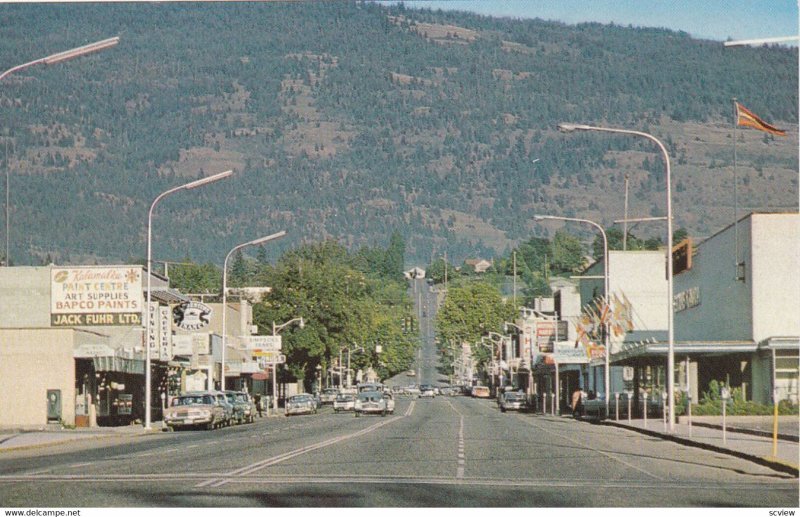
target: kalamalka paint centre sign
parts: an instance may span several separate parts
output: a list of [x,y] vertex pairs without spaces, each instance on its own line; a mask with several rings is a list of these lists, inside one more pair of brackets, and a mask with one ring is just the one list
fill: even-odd
[[82,266],[80,267],[52,267],[51,272],[51,326],[106,326],[141,325],[143,305],[142,270],[141,266]]

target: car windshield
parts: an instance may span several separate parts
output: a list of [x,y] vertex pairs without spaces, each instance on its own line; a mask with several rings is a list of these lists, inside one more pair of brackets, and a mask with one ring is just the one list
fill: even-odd
[[209,395],[202,396],[200,395],[197,396],[184,396],[173,399],[171,405],[174,406],[208,405],[213,405],[212,397]]
[[289,400],[291,402],[304,402],[310,400],[310,397],[307,395],[300,395],[296,396],[292,396]]
[[337,402],[338,401],[348,401],[353,400],[354,397],[351,395],[341,394],[336,397]]
[[506,400],[513,401],[522,400],[524,399],[524,395],[520,393],[514,392],[510,392],[512,393],[507,393],[504,395],[506,399]]
[[379,392],[364,392],[359,395],[359,400],[364,401],[364,402],[369,401],[373,402],[382,400],[383,394]]

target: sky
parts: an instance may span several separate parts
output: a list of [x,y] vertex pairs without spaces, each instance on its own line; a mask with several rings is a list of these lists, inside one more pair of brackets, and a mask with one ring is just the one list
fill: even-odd
[[405,0],[406,7],[422,7],[436,9],[462,10],[490,16],[522,18],[538,18],[573,24],[587,22],[613,23],[626,26],[655,27],[684,31],[696,38],[724,41],[729,38],[736,40],[798,35],[798,0],[433,0],[425,1]]

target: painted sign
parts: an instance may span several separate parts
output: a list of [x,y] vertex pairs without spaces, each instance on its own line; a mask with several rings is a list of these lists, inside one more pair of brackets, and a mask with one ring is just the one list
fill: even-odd
[[115,355],[115,350],[107,345],[103,344],[84,343],[76,348],[73,353],[73,357],[78,358],[107,357]]
[[554,349],[553,358],[560,364],[583,364],[588,363],[589,359],[586,349],[582,345],[571,342],[556,342],[554,345]]
[[196,331],[208,327],[212,313],[212,308],[200,302],[192,301],[175,306],[173,310],[173,322],[179,329],[190,331]]
[[680,292],[674,295],[673,302],[675,312],[680,312],[700,305],[700,292],[699,287],[696,286]]
[[78,266],[74,267],[51,267],[51,326],[136,326],[142,324],[143,299],[141,266]]
[[252,350],[256,349],[278,351],[282,350],[282,341],[280,335],[270,336],[240,336],[241,341],[247,350]]
[[536,343],[539,353],[553,353],[553,344],[556,340],[560,340],[567,337],[567,321],[553,321],[541,320],[536,322],[536,328],[535,337]]
[[160,335],[160,325],[158,324],[159,310],[159,306],[158,302],[150,302],[147,309],[148,327],[148,334],[146,338],[147,345],[150,351],[151,357],[158,357]]
[[173,357],[172,348],[172,338],[170,308],[166,306],[161,306],[159,309],[159,330],[160,334],[159,347],[159,359],[162,361],[169,361]]
[[194,354],[207,355],[211,353],[209,334],[205,333],[192,333],[190,334],[177,334],[172,337],[172,352],[173,356],[189,356]]

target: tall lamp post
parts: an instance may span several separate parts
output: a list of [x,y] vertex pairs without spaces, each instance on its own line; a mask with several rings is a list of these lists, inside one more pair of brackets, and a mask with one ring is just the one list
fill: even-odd
[[222,306],[222,345],[221,368],[221,390],[225,392],[225,367],[227,328],[226,329],[227,299],[227,273],[228,261],[234,252],[245,247],[257,245],[283,237],[287,233],[281,230],[280,232],[266,236],[247,242],[238,245],[232,248],[228,253],[225,258],[223,266]]
[[[52,65],[112,47],[119,43],[119,37],[114,37],[47,56],[39,59],[15,66],[1,73],[0,74],[0,81],[13,73],[32,66],[41,64]],[[5,206],[6,228],[6,250],[5,265],[10,266],[10,240],[9,236],[10,224],[10,213],[9,209],[10,195],[10,186],[8,157],[6,152],[6,201]]]
[[146,352],[145,391],[145,429],[151,429],[151,355],[149,339],[151,325],[149,315],[149,311],[151,300],[152,256],[152,220],[153,212],[158,202],[167,196],[173,193],[184,190],[190,190],[214,182],[227,178],[233,174],[232,170],[227,171],[193,181],[168,190],[158,195],[151,205],[148,215],[147,254],[147,304],[144,312],[145,316],[145,348]]
[[586,131],[596,131],[630,135],[645,138],[656,144],[661,152],[665,164],[666,178],[666,204],[667,212],[666,249],[668,296],[667,310],[668,338],[667,385],[668,392],[669,426],[670,433],[675,431],[675,423],[674,372],[674,334],[673,311],[673,274],[672,251],[672,214],[671,191],[671,173],[669,155],[663,143],[652,135],[643,132],[621,129],[591,126],[579,124],[561,123],[557,128],[563,132]]
[[[280,325],[276,325],[274,320],[272,324],[272,335],[277,336],[281,330],[290,324],[298,321],[298,326],[302,329],[305,325],[303,317],[294,318]],[[277,384],[277,364],[274,360],[272,363],[273,397],[273,408],[277,414],[278,407]]]
[[[596,222],[586,219],[544,215],[535,215],[533,220],[559,220],[571,222],[578,222],[591,225],[600,231],[603,239],[604,275],[604,296],[606,305],[610,304],[609,281],[609,272],[608,243],[606,233],[602,227]],[[604,376],[606,415],[608,415],[609,408],[610,386],[610,357],[609,326],[606,320],[604,332],[605,362],[605,368]]]

